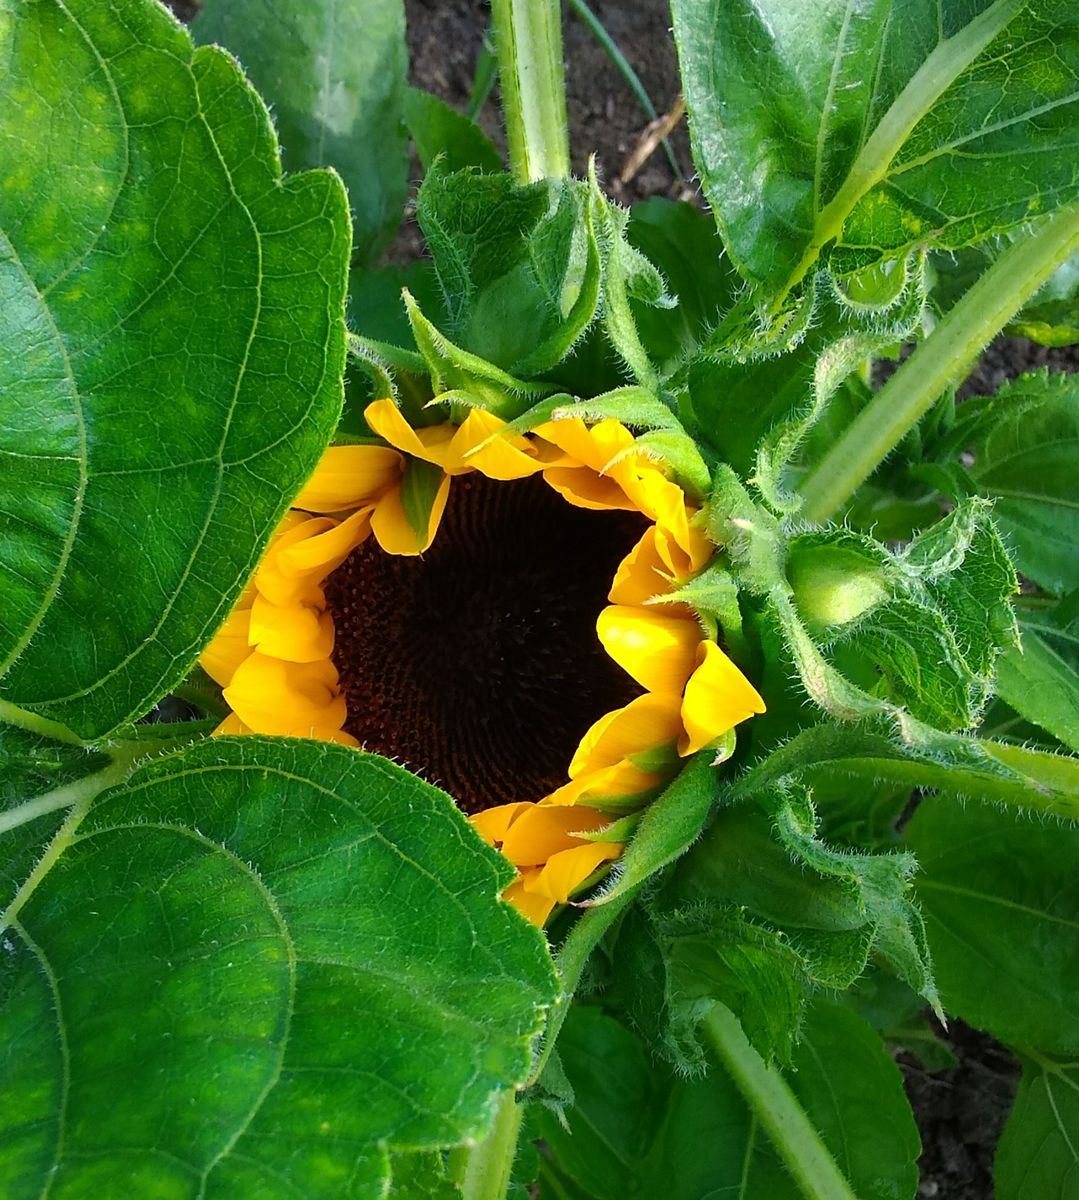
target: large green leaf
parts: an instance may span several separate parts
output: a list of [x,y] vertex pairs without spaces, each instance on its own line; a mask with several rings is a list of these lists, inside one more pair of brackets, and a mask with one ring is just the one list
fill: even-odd
[[1013,1044],[1067,1054],[1079,1052],[1079,847],[1079,829],[1048,824],[1029,816],[984,805],[967,805],[940,796],[923,802],[908,828],[907,840],[918,856],[921,872],[916,881],[945,1009]]
[[1079,587],[1079,473],[1075,468],[1079,447],[1079,376],[1042,372],[1027,374],[1004,386],[995,396],[966,403],[959,411],[959,420],[940,449],[957,454],[972,450],[975,462],[967,469],[954,462],[940,472],[934,469],[934,478],[955,496],[977,493],[995,499],[994,518],[1011,547],[1018,569],[1048,591],[1060,596]]
[[634,301],[633,312],[641,339],[656,365],[675,364],[701,343],[707,330],[714,326],[722,313],[732,304],[740,281],[725,255],[713,223],[696,205],[655,197],[632,206],[626,234],[628,241],[661,271],[669,293],[679,301],[675,307],[667,309]]
[[995,1200],[1075,1200],[1079,1193],[1079,1061],[1062,1061],[1030,1051],[1024,1057],[1024,1068],[1016,1101],[1000,1140],[994,1164]]
[[[795,1200],[803,1194],[781,1167],[766,1137],[729,1078],[714,1067],[704,1079],[686,1080],[651,1062],[646,1048],[618,1022],[594,1009],[578,1009],[568,1018],[560,1045],[563,1064],[574,1093],[574,1103],[566,1109],[567,1129],[550,1113],[541,1114],[538,1124],[555,1166],[593,1200],[699,1200],[703,1197],[736,1196],[741,1200]],[[807,1021],[788,1081],[861,1200],[898,1200],[913,1197],[917,1183],[918,1136],[898,1071],[875,1032],[852,1012],[827,1003],[815,1006]]]
[[347,186],[353,217],[356,248],[363,261],[369,264],[397,229],[403,214],[408,178],[407,139],[404,124],[407,64],[404,0],[313,0],[284,4],[274,0],[206,0],[191,27],[198,42],[218,42],[236,55],[265,99],[272,107],[287,169],[335,166]]
[[40,1195],[47,1179],[56,1199],[127,1194],[179,1197],[374,1197],[381,1194],[387,1151],[429,1149],[481,1135],[497,1092],[522,1081],[531,1062],[529,1042],[556,987],[543,936],[495,897],[511,873],[507,863],[481,843],[445,795],[382,759],[331,745],[251,738],[210,740],[142,767],[126,784],[76,805],[9,909],[0,972],[0,1124],[0,1192],[11,1200]]
[[1068,620],[1063,614],[1036,609],[1022,615],[1022,647],[1002,657],[997,667],[996,686],[998,695],[1020,715],[1040,726],[1073,751],[1079,754],[1079,615]]
[[1075,153],[1078,106],[1079,14],[1071,0],[939,0],[825,0],[795,5],[781,0],[673,0],[674,24],[698,170],[732,256],[747,278],[781,292],[801,278],[829,248],[834,265],[846,270],[927,242],[952,247],[972,244],[1079,196]]
[[1079,342],[1079,254],[1058,268],[1050,278],[1013,320],[1006,331],[1048,346],[1066,346]]
[[347,207],[340,183],[326,172],[281,179],[275,140],[263,105],[226,56],[213,48],[193,52],[187,33],[150,0],[46,2],[9,5],[2,29],[8,65],[0,85],[0,407],[0,667],[4,698],[65,722],[87,737],[106,733],[143,711],[182,676],[229,609],[276,520],[317,460],[339,413],[344,349],[343,303],[349,247]]
[[502,166],[501,156],[493,142],[474,121],[452,108],[437,96],[418,88],[411,87],[406,90],[404,101],[404,116],[420,161],[426,171],[439,156],[444,156],[444,168],[452,172],[474,167],[483,172],[499,172]]

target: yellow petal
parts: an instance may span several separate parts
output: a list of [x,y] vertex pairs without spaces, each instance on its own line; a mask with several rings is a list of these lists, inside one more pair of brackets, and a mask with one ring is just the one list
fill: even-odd
[[691,511],[687,506],[685,495],[680,487],[666,477],[657,466],[642,465],[633,479],[624,483],[624,489],[640,510],[656,522],[657,526],[682,550],[686,560],[686,567],[680,574],[696,573],[709,561],[715,549],[699,529],[690,525]]
[[544,805],[567,807],[578,805],[616,810],[626,810],[641,807],[640,797],[664,782],[664,775],[644,771],[633,763],[625,760],[609,766],[582,773],[544,798]]
[[683,730],[680,712],[681,698],[678,694],[648,693],[633,700],[629,704],[602,717],[586,732],[569,766],[569,776],[573,780],[584,773],[615,765],[634,754],[673,742],[680,736]]
[[241,735],[249,735],[254,732],[241,721],[235,713],[229,713],[213,731],[215,736],[230,735],[236,736]]
[[626,495],[618,481],[585,467],[556,467],[544,470],[544,480],[569,503],[577,507],[596,510],[613,510],[636,511],[636,506]]
[[513,906],[529,921],[541,928],[555,906],[555,900],[542,894],[526,890],[525,883],[526,879],[539,872],[527,872],[512,883],[503,891],[502,898]]
[[291,512],[272,539],[254,577],[257,592],[278,604],[294,603],[306,598],[317,598],[317,585],[320,581],[305,573],[297,572],[287,555],[291,548],[336,527],[336,522],[330,517],[311,517]]
[[607,654],[648,691],[680,694],[696,664],[697,648],[703,638],[695,620],[689,616],[673,616],[650,609],[614,605],[603,609],[597,621],[597,631]]
[[516,802],[487,809],[471,816],[469,820],[484,841],[493,846],[500,844],[516,818],[524,811],[531,807],[530,802]]
[[360,742],[354,736],[342,729],[335,729],[331,727],[314,728],[308,736],[316,740],[354,747],[360,747]]
[[590,427],[580,418],[566,418],[542,423],[533,430],[533,434],[553,444],[581,464],[597,472],[605,472],[616,459],[625,463],[624,455],[633,448],[634,437],[618,420],[606,419]]
[[261,595],[256,598],[251,611],[249,635],[249,644],[264,654],[291,662],[304,663],[330,658],[334,642],[334,622],[330,613],[303,605],[277,606]]
[[553,854],[581,843],[571,835],[576,831],[583,830],[590,831],[610,823],[609,817],[589,808],[554,807],[543,804],[532,804],[529,809],[518,816],[507,831],[502,842],[502,853],[518,867],[543,864]]
[[443,477],[430,512],[426,537],[421,541],[417,540],[416,534],[404,511],[399,488],[394,488],[381,498],[371,517],[371,529],[383,550],[393,555],[412,556],[424,553],[433,542],[449,496],[450,479],[448,475]]
[[224,688],[230,683],[235,672],[251,652],[248,636],[251,609],[235,609],[215,635],[200,657],[200,664],[210,677]]
[[372,512],[364,508],[340,522],[331,522],[329,527],[282,550],[277,559],[278,569],[284,574],[319,584],[348,557],[350,553],[365,541],[370,532]]
[[238,718],[255,733],[313,737],[342,729],[346,716],[345,698],[337,691],[337,672],[328,661],[300,664],[290,663],[256,652],[251,654],[237,670],[229,687],[224,690],[224,698]]
[[648,528],[638,543],[623,560],[616,571],[608,597],[610,602],[617,605],[641,606],[657,595],[662,595],[672,590],[672,583],[670,565],[660,553],[657,547],[657,531],[655,527]]
[[538,459],[534,446],[524,437],[503,435],[499,432],[505,428],[505,422],[486,410],[471,409],[453,439],[453,448],[456,459],[454,470],[477,470],[489,478],[500,480],[512,480],[527,477],[543,469],[546,464]]
[[391,399],[379,399],[366,406],[364,415],[369,427],[392,446],[411,456],[444,467],[453,457],[451,446],[456,431],[453,426],[446,423],[414,430]]
[[682,707],[682,717],[685,733],[679,744],[679,753],[684,756],[694,753],[751,716],[765,712],[764,701],[739,669],[714,642],[704,641],[701,645],[698,664],[686,686]]
[[320,513],[336,512],[372,504],[385,490],[399,480],[403,464],[402,455],[397,451],[385,446],[331,446],[324,453],[315,471],[293,503],[294,508]]
[[570,898],[603,862],[618,858],[624,847],[618,843],[587,843],[554,854],[539,872],[531,873],[521,881],[525,892],[547,897],[557,903],[566,903]]

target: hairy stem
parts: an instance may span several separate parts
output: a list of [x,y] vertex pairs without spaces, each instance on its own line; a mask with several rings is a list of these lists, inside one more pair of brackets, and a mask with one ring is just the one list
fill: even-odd
[[961,380],[984,348],[1059,266],[1079,250],[1079,206],[1072,205],[1045,219],[1032,234],[1014,242],[989,268],[863,410],[800,485],[804,503],[801,516],[821,523],[836,514],[866,479],[881,464],[949,386]]
[[0,813],[0,833],[4,833],[52,812],[90,800],[100,792],[122,781],[129,771],[134,755],[125,752],[108,766],[97,772],[65,785],[53,789]]
[[0,723],[6,723],[20,729],[64,743],[83,746],[87,744],[67,727],[0,699]]
[[787,1083],[777,1071],[766,1063],[751,1045],[734,1014],[719,1002],[703,1021],[703,1029],[718,1058],[737,1086],[800,1190],[810,1200],[856,1200],[854,1193]]
[[556,963],[562,983],[563,994],[549,1012],[542,1048],[527,1085],[532,1086],[539,1078],[554,1048],[559,1033],[568,1013],[573,994],[579,982],[590,954],[619,915],[625,910],[640,891],[640,883],[609,901],[586,911],[573,927],[556,955]]
[[469,1150],[459,1186],[463,1200],[504,1200],[508,1190],[523,1114],[524,1105],[517,1102],[516,1094],[511,1091],[501,1097],[491,1133],[485,1140]]
[[511,169],[518,182],[527,183],[549,178],[568,178],[570,165],[561,28],[560,0],[492,0],[492,16]]

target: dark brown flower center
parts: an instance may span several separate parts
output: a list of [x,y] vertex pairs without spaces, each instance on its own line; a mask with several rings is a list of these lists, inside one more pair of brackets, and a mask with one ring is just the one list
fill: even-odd
[[597,718],[641,693],[636,684],[606,656],[594,628],[617,567],[647,526],[636,513],[590,511],[572,507],[538,477],[506,483],[476,474],[454,479],[447,508],[432,547],[420,558],[388,555],[370,537],[329,579],[326,592],[337,630],[334,656],[348,704],[347,729],[368,749],[396,759],[449,791],[467,813],[516,800],[537,800],[565,781],[567,766],[583,734]]

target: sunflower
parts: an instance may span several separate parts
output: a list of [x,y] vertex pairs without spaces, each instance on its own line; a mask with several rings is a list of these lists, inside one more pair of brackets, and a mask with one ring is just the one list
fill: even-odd
[[250,584],[201,659],[232,710],[218,732],[303,736],[364,746],[421,772],[450,791],[484,839],[501,850],[519,872],[504,896],[538,925],[618,858],[634,817],[676,773],[682,760],[715,742],[764,707],[761,697],[683,603],[665,600],[709,563],[714,552],[683,489],[635,449],[633,435],[617,420],[551,419],[522,435],[485,410],[471,409],[461,422],[414,428],[391,399],[379,399],[364,411],[369,426],[384,444],[332,446],[276,531]]

